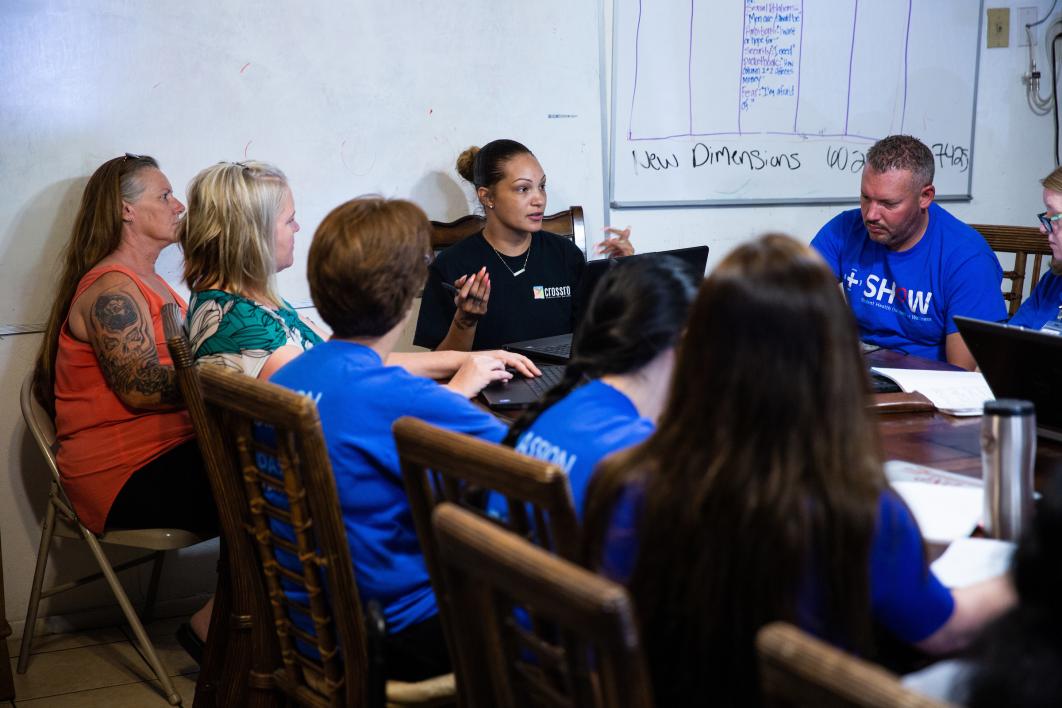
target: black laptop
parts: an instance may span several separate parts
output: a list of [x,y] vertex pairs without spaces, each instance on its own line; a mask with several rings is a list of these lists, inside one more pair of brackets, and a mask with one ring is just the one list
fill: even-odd
[[996,398],[1017,398],[1031,401],[1035,407],[1038,435],[1062,441],[1062,336],[1015,326],[956,316],[954,319],[963,338]]
[[480,395],[489,407],[493,410],[508,410],[525,408],[540,399],[563,378],[565,367],[560,365],[543,365],[538,366],[543,375],[532,378],[526,378],[516,373],[509,382],[494,382],[481,391]]
[[[579,322],[594,289],[603,276],[621,260],[640,258],[651,258],[663,255],[673,256],[683,261],[691,272],[703,277],[706,268],[709,246],[696,246],[668,251],[653,252],[623,257],[587,261],[580,280],[578,301],[574,303],[575,311],[574,321]],[[563,334],[512,343],[504,346],[506,350],[522,354],[534,360],[564,364],[569,360],[571,351],[572,333]]]

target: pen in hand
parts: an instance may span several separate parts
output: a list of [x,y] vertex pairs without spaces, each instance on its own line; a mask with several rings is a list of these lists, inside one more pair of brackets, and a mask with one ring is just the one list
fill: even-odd
[[[450,283],[446,282],[441,282],[442,287],[452,294],[456,296],[460,294],[460,289],[459,289]],[[467,298],[475,302],[483,302],[483,299],[470,294]]]

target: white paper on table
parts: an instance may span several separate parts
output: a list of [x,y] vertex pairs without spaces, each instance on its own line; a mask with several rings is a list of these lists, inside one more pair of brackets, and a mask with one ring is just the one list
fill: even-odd
[[890,485],[899,494],[913,514],[925,539],[929,542],[942,544],[966,537],[978,526],[983,510],[983,489],[971,486],[952,486],[910,481],[897,481]]
[[1012,542],[994,539],[978,538],[961,538],[951,543],[945,552],[931,566],[932,571],[945,586],[952,588],[968,586],[1003,574],[1009,571],[1016,544]]
[[935,485],[972,487],[983,488],[983,481],[979,478],[939,469],[901,460],[889,460],[884,463],[884,470],[887,480],[892,484],[902,481],[922,482]]
[[873,367],[872,370],[894,381],[906,393],[918,392],[928,398],[940,412],[958,416],[982,415],[984,402],[994,400],[994,396],[983,375],[979,372],[902,369]]

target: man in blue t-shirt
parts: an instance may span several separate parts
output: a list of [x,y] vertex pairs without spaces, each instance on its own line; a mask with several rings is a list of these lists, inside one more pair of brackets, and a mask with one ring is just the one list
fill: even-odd
[[911,136],[890,136],[875,143],[867,153],[861,181],[860,208],[840,213],[820,230],[811,244],[822,256],[841,283],[864,342],[929,359],[942,360],[972,371],[977,365],[958,332],[953,317],[959,315],[997,322],[1007,318],[1001,290],[1002,269],[995,255],[980,234],[934,203],[934,156],[924,144]]

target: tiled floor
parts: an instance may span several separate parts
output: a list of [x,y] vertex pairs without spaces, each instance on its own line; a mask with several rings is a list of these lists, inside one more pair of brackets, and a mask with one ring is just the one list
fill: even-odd
[[[136,647],[130,629],[110,628],[65,635],[49,635],[35,639],[27,672],[23,675],[14,674],[20,642],[9,639],[12,671],[15,679],[16,699],[13,703],[0,702],[0,708],[80,708],[84,707],[131,708],[169,705],[153,672]],[[148,625],[146,629],[164,666],[187,707],[192,705],[198,667],[176,642],[173,634],[182,619],[163,619]]]

